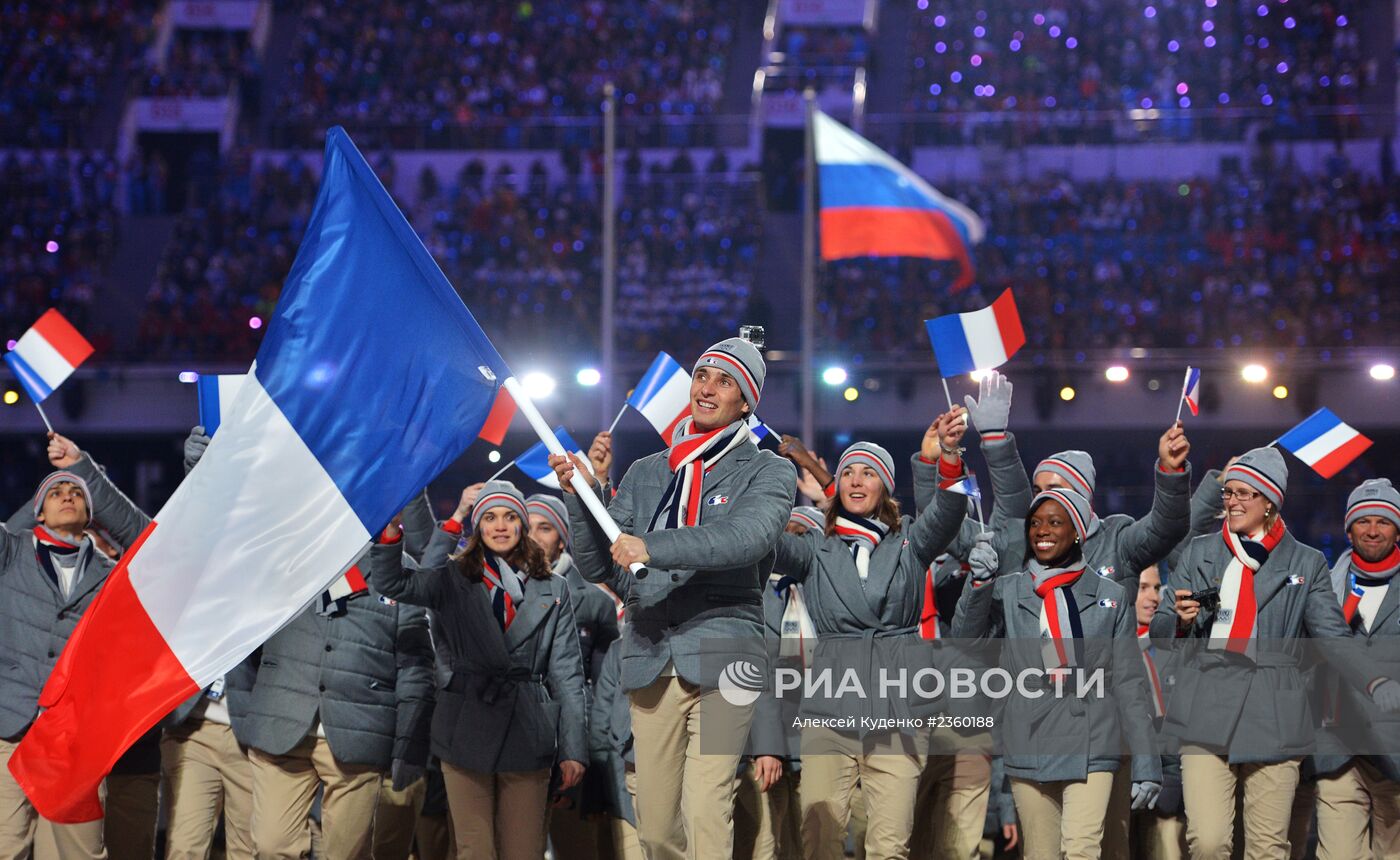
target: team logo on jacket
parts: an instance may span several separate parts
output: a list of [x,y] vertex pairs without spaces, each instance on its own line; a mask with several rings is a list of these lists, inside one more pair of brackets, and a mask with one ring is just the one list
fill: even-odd
[[729,501],[729,497],[724,495],[715,495],[706,500],[706,504],[709,506],[717,506],[727,504]]
[[725,666],[720,675],[718,685],[722,698],[731,705],[738,707],[746,707],[753,704],[759,697],[765,686],[762,670],[752,662],[745,660],[736,660]]
[[1103,578],[1112,578],[1116,572],[1114,566],[1110,565],[1098,569],[1097,574]]
[[383,595],[379,595],[378,600],[383,604],[390,606],[397,606],[397,601],[393,599]]
[[1288,577],[1287,582],[1288,585],[1303,585],[1305,582],[1305,576],[1301,574],[1293,574]]
[[1111,608],[1109,609],[1117,608],[1119,604],[1118,601],[1111,598],[1105,598],[1098,601],[1098,605],[1105,608]]

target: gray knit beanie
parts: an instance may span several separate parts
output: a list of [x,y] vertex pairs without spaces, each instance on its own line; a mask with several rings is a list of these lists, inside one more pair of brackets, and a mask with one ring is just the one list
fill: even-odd
[[527,509],[524,497],[514,484],[508,481],[487,481],[471,510],[471,528],[473,532],[477,529],[481,518],[487,510],[498,507],[504,507],[516,512],[522,523],[522,529],[528,520]]
[[739,386],[745,402],[749,405],[751,414],[757,407],[766,375],[766,364],[758,348],[748,341],[734,336],[709,347],[695,363],[692,373],[703,366],[713,366],[735,379]]
[[1356,520],[1369,516],[1379,516],[1387,519],[1400,529],[1400,494],[1394,487],[1389,479],[1379,478],[1365,481],[1349,495],[1344,527],[1348,531]]
[[1273,503],[1275,507],[1281,509],[1287,486],[1288,472],[1287,465],[1282,454],[1274,447],[1264,447],[1251,450],[1240,457],[1233,465],[1229,466],[1224,477],[1226,483],[1233,480],[1242,482],[1257,490]]
[[545,494],[533,494],[526,499],[526,505],[528,513],[542,516],[552,523],[562,536],[566,547],[570,542],[571,538],[566,507],[560,498]]
[[1033,473],[1049,472],[1060,476],[1065,479],[1073,490],[1088,499],[1092,500],[1096,482],[1096,470],[1091,455],[1081,450],[1065,450],[1052,455],[1039,463]]
[[837,464],[836,475],[838,479],[847,466],[858,463],[871,466],[879,474],[888,494],[894,494],[895,478],[894,462],[889,452],[884,448],[874,443],[866,442],[857,442],[845,450]]

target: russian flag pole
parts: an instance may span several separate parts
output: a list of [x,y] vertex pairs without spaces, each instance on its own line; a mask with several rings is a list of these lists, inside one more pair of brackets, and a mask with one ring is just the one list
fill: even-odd
[[[536,408],[521,384],[512,376],[503,380],[502,385],[515,401],[520,412],[524,414],[533,429],[551,454],[559,456],[569,456],[551,428]],[[578,496],[611,541],[615,541],[621,536],[622,532],[588,482],[579,471],[575,469],[570,481]],[[646,567],[640,563],[633,563],[630,567],[631,572],[639,578],[645,577]]]

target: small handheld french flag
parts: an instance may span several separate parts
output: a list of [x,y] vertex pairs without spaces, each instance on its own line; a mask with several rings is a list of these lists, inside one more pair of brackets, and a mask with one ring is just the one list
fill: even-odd
[[672,431],[677,423],[690,413],[690,375],[667,353],[659,352],[644,375],[628,398],[627,403],[641,413],[661,436],[664,444],[670,445]]
[[[560,489],[557,477],[548,462],[549,451],[543,442],[538,442],[516,458],[515,465],[519,470],[540,484],[553,489]],[[587,462],[587,458],[583,454],[583,449],[573,439],[562,424],[553,431],[565,450],[578,454]]]
[[207,435],[212,437],[233,403],[247,376],[246,374],[228,374],[224,375],[200,375],[196,381],[199,411],[199,420]]
[[926,321],[926,327],[938,362],[940,375],[945,378],[997,367],[1009,360],[1025,343],[1026,339],[1012,293],[1008,288],[989,307],[967,313],[947,315]]
[[1324,478],[1331,478],[1349,464],[1372,445],[1372,441],[1344,422],[1330,410],[1323,407],[1277,439],[1280,446],[1291,452]]
[[31,399],[36,403],[40,403],[53,393],[95,350],[92,346],[56,309],[48,309],[35,324],[18,339],[13,349],[5,355],[5,360]]
[[968,476],[949,485],[946,489],[949,491],[964,495],[976,499],[982,498],[975,474],[969,474]]
[[1188,366],[1185,377],[1182,394],[1182,399],[1193,416],[1199,416],[1199,390],[1201,374],[1200,369]]

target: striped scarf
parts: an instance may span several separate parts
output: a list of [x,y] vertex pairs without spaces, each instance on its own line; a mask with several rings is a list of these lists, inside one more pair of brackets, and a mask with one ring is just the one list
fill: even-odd
[[352,565],[346,572],[321,593],[318,613],[327,616],[336,616],[344,613],[350,599],[368,591],[366,580],[357,565]]
[[1392,579],[1400,569],[1400,546],[1396,546],[1389,555],[1378,562],[1369,563],[1357,556],[1353,550],[1348,550],[1348,589],[1342,605],[1343,614],[1348,624],[1354,626],[1359,618],[1365,632],[1369,632]]
[[889,531],[890,527],[879,521],[850,514],[843,510],[838,513],[835,522],[835,534],[850,547],[862,584],[868,578],[870,555]]
[[704,475],[731,451],[748,441],[749,435],[746,423],[741,419],[717,430],[701,433],[693,432],[693,418],[686,418],[677,428],[676,437],[668,453],[667,461],[672,473],[671,479],[652,518],[648,531],[700,525]]
[[1085,568],[1082,562],[1076,567],[1047,568],[1033,558],[1028,566],[1035,592],[1042,600],[1039,618],[1042,657],[1046,668],[1050,670],[1082,665],[1084,636],[1080,618],[1080,611],[1071,588],[1084,573]]
[[1267,533],[1244,538],[1231,531],[1227,524],[1222,529],[1222,536],[1232,557],[1222,577],[1220,589],[1220,606],[1210,632],[1210,648],[1240,654],[1252,659],[1256,651],[1258,609],[1254,586],[1254,575],[1267,560],[1287,531],[1281,516]]
[[1138,642],[1148,679],[1150,683],[1154,716],[1160,720],[1165,714],[1165,705],[1161,682],[1152,651],[1152,644],[1149,632],[1149,625],[1139,624],[1137,630]]
[[489,552],[485,552],[484,557],[482,585],[486,588],[493,612],[503,632],[508,629],[515,617],[519,605],[523,599],[523,580],[506,560]]
[[795,578],[774,574],[770,579],[776,594],[784,600],[784,609],[780,624],[780,659],[799,661],[804,669],[810,665],[817,641],[815,626],[806,607],[801,586]]
[[80,546],[58,537],[40,525],[36,525],[33,530],[35,545],[36,557],[41,567],[67,599],[71,586],[76,585],[77,571],[74,572],[74,580],[69,589],[65,591],[63,580],[58,573],[53,556],[59,556],[68,561],[79,552]]

